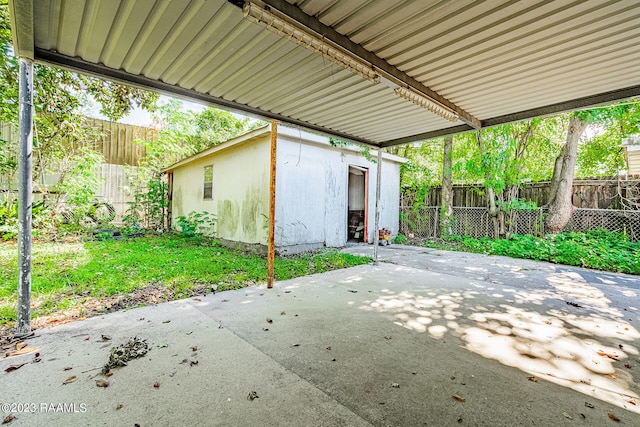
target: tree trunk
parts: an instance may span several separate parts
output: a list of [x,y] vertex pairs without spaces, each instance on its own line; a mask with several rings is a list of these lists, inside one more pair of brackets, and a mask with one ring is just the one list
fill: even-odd
[[[504,227],[501,227],[499,215],[500,211],[496,203],[496,194],[494,189],[484,184],[487,191],[488,212],[492,220],[494,233],[494,238],[497,239],[500,237],[501,230]],[[481,130],[476,132],[476,140],[478,145],[480,157],[482,158],[484,153],[484,147],[483,143]],[[486,169],[484,174],[489,174],[492,172]]]
[[561,232],[570,220],[573,212],[575,208],[572,204],[572,190],[579,140],[587,126],[588,122],[575,115],[570,118],[566,141],[562,151],[556,161],[551,186],[550,200],[548,204],[548,214],[545,220],[545,228],[547,233],[557,234]]
[[447,136],[444,140],[443,169],[442,182],[442,186],[440,216],[440,235],[443,239],[449,237],[453,232],[451,221],[451,219],[453,212],[453,193],[452,170],[452,148],[453,136]]

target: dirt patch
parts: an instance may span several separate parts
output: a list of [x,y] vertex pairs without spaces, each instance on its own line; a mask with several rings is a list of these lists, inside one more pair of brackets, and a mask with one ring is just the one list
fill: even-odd
[[[176,294],[174,288],[159,283],[155,283],[123,295],[117,295],[101,298],[86,296],[77,296],[76,305],[72,308],[59,311],[32,319],[31,324],[32,330],[49,327],[117,311],[125,309],[161,303],[215,292],[215,285],[204,283],[195,284],[191,287]],[[16,331],[15,326],[5,326],[0,327],[0,346],[12,341]]]

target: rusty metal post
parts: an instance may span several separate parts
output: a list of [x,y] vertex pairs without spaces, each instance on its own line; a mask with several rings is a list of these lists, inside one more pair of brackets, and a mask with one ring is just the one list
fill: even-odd
[[268,272],[267,287],[272,288],[274,283],[275,277],[275,237],[276,187],[276,159],[277,137],[277,121],[271,121],[271,141],[270,164],[270,184],[269,189],[270,193],[269,212],[268,246],[267,263],[268,261]]
[[19,187],[18,210],[18,288],[17,333],[21,335],[31,333],[30,316],[30,301],[32,280],[31,269],[32,229],[32,153],[33,131],[33,61],[20,57],[19,62],[19,154]]
[[379,244],[380,212],[380,204],[381,182],[382,156],[382,149],[380,148],[377,155],[377,174],[376,185],[375,208],[374,238],[374,248],[373,252],[374,258],[374,265],[378,265],[378,248]]

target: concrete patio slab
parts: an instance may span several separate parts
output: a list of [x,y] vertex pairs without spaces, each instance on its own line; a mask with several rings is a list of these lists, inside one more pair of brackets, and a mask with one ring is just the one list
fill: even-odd
[[[638,373],[640,366],[639,281],[634,277],[534,263],[457,253],[426,254],[425,249],[394,246],[381,250],[381,257],[390,261],[276,283],[275,288],[254,287],[120,312],[36,332],[27,342],[39,350],[41,361],[33,364],[33,354],[1,359],[0,368],[29,362],[15,371],[0,374],[1,402],[36,405],[34,413],[11,412],[17,417],[10,425],[279,425],[476,426],[551,425],[613,425],[612,416],[627,425],[640,425]],[[147,355],[115,370],[108,379],[99,374],[112,347],[135,336],[145,339],[153,348]],[[73,403],[76,410],[59,413],[44,411],[40,403]],[[111,382],[107,389],[95,386],[96,378]],[[371,251],[371,247],[352,247],[351,252]],[[74,383],[62,384],[71,375],[78,376]],[[112,341],[101,341],[101,334],[111,335]],[[252,401],[247,397],[251,391],[259,396]],[[434,265],[445,265],[437,272]]]

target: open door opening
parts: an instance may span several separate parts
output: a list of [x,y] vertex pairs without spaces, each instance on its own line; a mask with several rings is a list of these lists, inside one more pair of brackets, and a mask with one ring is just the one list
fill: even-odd
[[347,241],[352,243],[361,242],[367,242],[368,230],[368,225],[367,221],[368,215],[368,201],[366,188],[368,188],[368,169],[355,166],[349,166],[348,190]]

